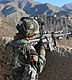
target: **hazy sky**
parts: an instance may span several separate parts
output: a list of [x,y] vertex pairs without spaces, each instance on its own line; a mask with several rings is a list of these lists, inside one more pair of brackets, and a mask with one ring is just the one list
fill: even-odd
[[44,3],[48,3],[61,7],[65,4],[70,3],[72,3],[72,0],[34,0],[36,1]]

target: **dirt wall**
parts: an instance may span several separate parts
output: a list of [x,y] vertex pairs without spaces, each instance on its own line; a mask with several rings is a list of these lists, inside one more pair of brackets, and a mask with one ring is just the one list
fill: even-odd
[[47,61],[46,64],[46,65],[43,71],[39,77],[41,78],[38,80],[72,80],[72,49],[71,48],[67,48],[60,46],[62,47],[58,46],[56,50],[53,52],[48,53],[50,52],[48,52],[46,56]]

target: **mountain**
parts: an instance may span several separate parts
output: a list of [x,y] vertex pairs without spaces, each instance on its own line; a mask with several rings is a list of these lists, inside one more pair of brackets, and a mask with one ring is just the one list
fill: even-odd
[[24,11],[28,14],[30,14],[32,16],[36,16],[42,14],[46,14],[44,15],[49,14],[53,14],[58,12],[64,9],[61,8],[53,5],[52,5],[48,3],[44,3],[46,4],[38,4],[33,7],[32,6],[31,4],[26,4],[25,8],[24,6]]
[[65,15],[69,15],[70,13],[71,12],[63,8],[58,7],[54,5],[47,3],[41,4],[43,3],[37,2],[34,0],[0,0],[0,37],[1,35],[6,36],[13,36],[15,33],[16,32],[15,27],[19,19],[23,16],[35,16],[43,14],[44,15],[50,14]]
[[8,16],[13,14],[17,12],[19,12],[19,15],[21,13],[26,15],[24,16],[29,16],[27,15],[32,16],[36,16],[42,14],[46,15],[47,14],[61,14],[62,12],[62,15],[66,14],[66,15],[70,13],[64,9],[48,3],[41,4],[43,3],[37,2],[34,0],[1,0],[0,3],[0,10],[3,14],[5,17],[9,17]]
[[72,11],[72,3],[68,3],[70,4],[66,4],[62,6],[62,8],[68,11]]
[[0,1],[1,4],[5,4],[11,2],[13,0],[0,0]]
[[[5,17],[10,20],[11,18],[11,21],[14,21],[15,25],[19,19],[23,16],[27,16],[26,12],[18,7],[18,3],[17,2],[12,0],[13,1],[9,0],[8,1],[6,0],[1,2],[0,0],[0,9],[1,7],[0,11],[4,16]],[[5,2],[6,2],[6,3],[5,4]]]

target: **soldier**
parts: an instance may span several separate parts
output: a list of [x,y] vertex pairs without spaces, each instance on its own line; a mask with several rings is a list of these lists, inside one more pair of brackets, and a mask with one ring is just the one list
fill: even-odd
[[43,43],[42,41],[39,41],[38,44],[35,45],[31,43],[28,42],[31,40],[33,40],[37,38],[39,36],[37,36],[39,33],[39,25],[37,21],[31,18],[27,17],[22,17],[18,23],[16,27],[16,28],[18,31],[18,33],[14,36],[14,40],[11,41],[9,45],[11,45],[13,48],[14,53],[13,60],[11,68],[12,67],[11,71],[12,69],[12,77],[10,77],[10,80],[38,80],[38,74],[41,73],[46,62],[45,56],[46,52],[45,50],[47,47],[47,43]]

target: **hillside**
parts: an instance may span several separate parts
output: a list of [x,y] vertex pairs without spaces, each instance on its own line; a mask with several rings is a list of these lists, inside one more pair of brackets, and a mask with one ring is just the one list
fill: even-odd
[[[3,1],[4,0],[0,1],[1,12],[2,12],[5,17],[6,17],[11,14],[16,12],[19,11],[22,13],[27,14],[31,16],[36,16],[42,14],[46,14],[44,15],[49,14],[55,14],[56,12],[56,14],[60,13],[61,14],[62,12],[62,15],[68,14],[71,14],[69,13],[65,10],[64,9],[51,4],[47,3],[42,4],[42,3],[37,2],[33,0],[7,0]],[[64,14],[63,13],[64,11]]]
[[0,17],[0,37],[5,36],[13,37],[15,35],[16,31],[15,26],[15,22],[14,21],[10,21],[10,19],[5,19],[4,17]]
[[[68,11],[64,9],[48,3],[41,4],[43,3],[37,2],[34,0],[0,0],[0,16],[1,20],[0,24],[1,22],[0,27],[0,32],[1,30],[0,36],[14,36],[15,32],[16,34],[15,30],[16,32],[15,27],[19,19],[23,16],[35,16],[43,14],[44,15],[50,14],[65,15],[70,15],[72,14]],[[72,20],[70,20],[71,22],[69,23],[72,23]],[[71,24],[69,24],[70,26],[68,27],[71,27]],[[10,30],[12,31],[14,32],[10,32]]]
[[63,5],[62,8],[69,11],[72,11],[72,3],[70,3]]

